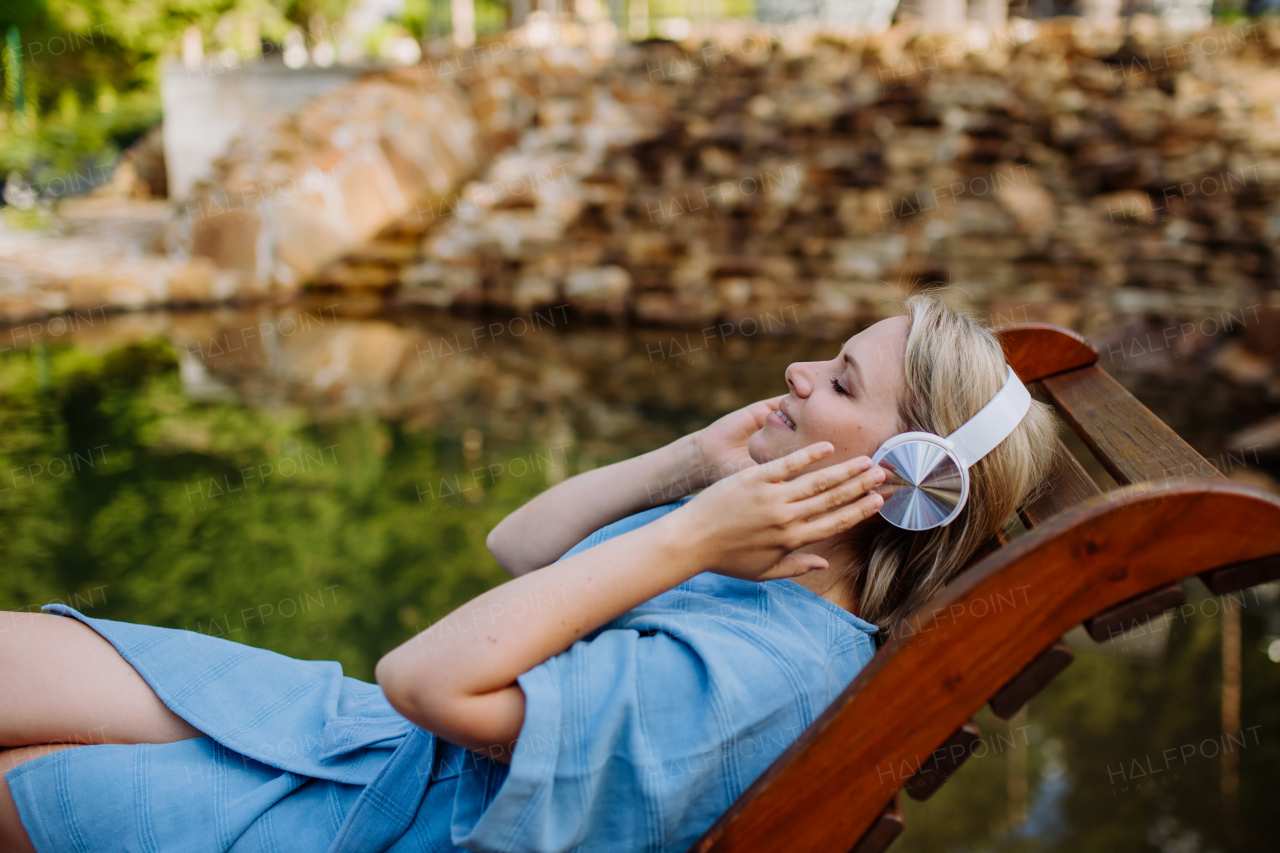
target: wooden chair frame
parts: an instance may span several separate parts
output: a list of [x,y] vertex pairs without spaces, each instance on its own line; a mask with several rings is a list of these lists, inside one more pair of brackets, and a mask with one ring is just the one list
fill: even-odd
[[1280,499],[1260,489],[1229,481],[1097,365],[1098,352],[1075,332],[1048,324],[1030,323],[998,329],[1008,361],[1025,384],[1035,383],[1121,487],[1105,495],[1061,441],[1049,493],[1018,511],[1029,532],[1007,543],[1003,536],[877,652],[870,664],[690,849],[691,853],[878,853],[889,846],[904,826],[898,798],[901,788],[920,800],[932,793],[967,756],[980,737],[970,718],[989,700],[998,716],[1008,719],[1072,660],[1061,635],[1082,622],[1099,641],[1186,601],[1177,581],[1198,574],[1215,595],[1237,591],[1280,577]]

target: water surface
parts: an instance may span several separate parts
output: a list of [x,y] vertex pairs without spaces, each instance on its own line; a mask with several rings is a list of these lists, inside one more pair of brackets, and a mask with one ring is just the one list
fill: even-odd
[[[551,312],[522,319],[354,316],[319,302],[306,308],[125,315],[1,336],[0,424],[0,608],[22,610],[61,600],[92,616],[195,630],[302,658],[338,660],[348,674],[368,681],[381,654],[506,577],[483,547],[486,534],[505,514],[564,477],[656,448],[738,406],[786,391],[782,372],[791,361],[831,358],[840,342],[797,337],[794,329],[672,332],[594,327]],[[908,803],[908,829],[895,850],[1263,851],[1280,838],[1276,770],[1280,763],[1280,667],[1266,653],[1280,626],[1274,588],[1220,602],[1192,582],[1192,607],[1121,643],[1098,646],[1077,637],[1077,661],[1022,714],[1007,724],[982,711],[985,747],[927,804]],[[1121,376],[1132,391],[1207,457],[1222,460],[1226,433],[1264,413],[1260,402],[1190,367],[1176,376]],[[1222,731],[1222,607],[1239,607],[1244,632],[1241,730]],[[1239,791],[1223,797],[1224,747],[1238,758]],[[1278,473],[1263,456],[1249,461],[1253,469]]]

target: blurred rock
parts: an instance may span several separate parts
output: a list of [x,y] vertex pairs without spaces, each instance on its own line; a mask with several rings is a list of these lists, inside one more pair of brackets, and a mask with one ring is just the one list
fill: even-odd
[[1273,453],[1280,450],[1280,415],[1273,415],[1239,430],[1228,437],[1225,449],[1229,451],[1238,451],[1248,449],[1254,449],[1263,453]]
[[564,292],[570,303],[576,308],[588,310],[602,310],[610,314],[623,315],[626,307],[625,298],[631,289],[631,277],[624,268],[614,265],[582,270],[570,274],[565,280]]
[[1245,348],[1243,344],[1236,339],[1224,345],[1214,354],[1213,365],[1219,372],[1235,383],[1245,385],[1266,384],[1272,378],[1272,368],[1270,363],[1265,359]]
[[110,182],[95,190],[96,195],[120,198],[149,199],[162,199],[168,196],[163,144],[163,125],[157,125],[122,152]]
[[[896,284],[913,278],[957,285],[957,299],[982,319],[1000,315],[1061,323],[1092,337],[1137,317],[1157,332],[1249,314],[1244,327],[1210,332],[1193,355],[1211,358],[1223,377],[1280,390],[1280,284],[1273,259],[1280,235],[1279,25],[1253,22],[1171,40],[1155,29],[1083,26],[1071,19],[1044,19],[997,45],[961,40],[940,61],[937,42],[902,24],[878,36],[812,35],[794,42],[761,36],[752,55],[706,50],[704,43],[654,41],[624,46],[611,58],[577,46],[430,57],[417,69],[368,76],[234,142],[200,197],[147,239],[101,239],[135,247],[111,265],[87,261],[82,227],[60,253],[12,235],[0,243],[0,315],[18,319],[98,299],[111,306],[290,296],[307,287],[406,306],[519,313],[566,303],[578,312],[682,326],[743,322],[786,310],[798,320],[774,333],[837,336],[892,312]],[[1154,369],[1150,358],[1124,359],[1136,369]]]

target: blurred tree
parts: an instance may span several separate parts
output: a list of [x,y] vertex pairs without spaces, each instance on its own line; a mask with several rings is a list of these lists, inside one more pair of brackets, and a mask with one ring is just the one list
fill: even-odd
[[[0,177],[14,169],[35,181],[112,161],[118,152],[160,121],[159,92],[159,59],[180,55],[183,32],[194,25],[208,46],[254,56],[261,51],[262,40],[277,46],[295,25],[316,40],[342,16],[353,0],[6,0],[0,7],[0,32],[7,33],[4,68],[6,89],[26,90],[25,111],[9,96],[0,115]],[[93,105],[88,110],[69,109],[70,104]]]
[[0,601],[0,609],[36,611],[44,602],[62,601],[92,616],[194,630],[308,659],[338,660],[349,675],[371,681],[377,657],[480,593],[509,578],[489,555],[483,540],[499,520],[549,484],[545,474],[472,479],[471,470],[512,471],[511,460],[529,455],[525,447],[486,447],[479,457],[466,456],[455,439],[369,419],[315,423],[305,411],[285,408],[260,412],[224,403],[196,403],[184,397],[175,354],[165,343],[146,343],[98,354],[77,348],[48,349],[44,356],[5,360],[0,366]]

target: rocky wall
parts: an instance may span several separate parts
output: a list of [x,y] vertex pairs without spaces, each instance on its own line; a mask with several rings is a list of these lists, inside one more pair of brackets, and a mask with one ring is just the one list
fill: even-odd
[[[1280,232],[1280,27],[1248,24],[1174,38],[1137,16],[1121,31],[1069,18],[1020,23],[995,38],[922,36],[906,25],[864,37],[793,30],[723,30],[706,43],[649,42],[628,47],[608,61],[580,46],[516,52],[501,45],[427,61],[414,71],[368,78],[236,143],[195,211],[176,211],[166,233],[170,265],[192,256],[179,277],[155,273],[133,302],[206,302],[312,289],[377,295],[391,306],[522,312],[565,302],[581,313],[693,328],[787,314],[783,333],[837,335],[894,311],[898,282],[914,277],[954,284],[952,293],[993,322],[1041,319],[1094,335],[1124,322],[1187,345],[1187,323],[1201,336],[1243,332],[1224,357],[1224,368],[1243,381],[1270,382],[1280,358],[1280,312],[1274,251]],[[215,202],[261,187],[243,210],[215,210]],[[80,277],[81,301],[93,280]]]
[[13,228],[0,221],[0,321],[19,322],[52,313],[290,299],[334,260],[353,255],[398,218],[429,221],[425,213],[488,163],[495,152],[513,144],[537,117],[539,98],[573,97],[588,85],[604,57],[579,39],[577,44],[530,45],[432,57],[413,69],[372,72],[309,102],[302,110],[240,133],[188,199],[168,207],[110,198],[73,199],[54,211],[36,211],[42,228]]
[[800,303],[813,321],[841,328],[885,314],[897,281],[914,276],[957,284],[976,302],[1011,316],[1021,310],[1088,332],[1131,313],[1192,320],[1260,304],[1272,311],[1276,281],[1273,250],[1280,236],[1277,32],[1257,26],[1210,32],[1167,45],[1153,35],[1119,38],[1063,20],[1042,22],[1032,37],[985,46],[890,34],[861,41],[827,39],[722,58],[662,43],[635,47],[602,72],[602,84],[624,105],[644,104],[659,116],[641,138],[598,157],[569,140],[554,145],[588,164],[563,181],[573,192],[508,198],[469,216],[441,216],[418,249],[415,261],[382,274],[386,286],[414,302],[418,286],[449,278],[469,283],[425,302],[519,308],[563,298],[651,322],[701,324]]
[[[587,151],[579,138],[550,139],[533,130],[462,195],[503,184],[499,169],[527,149],[549,146],[578,165],[558,185],[437,218],[409,261],[389,265],[357,257],[327,272],[335,287],[375,264],[394,302],[520,310],[564,300],[579,309],[657,324],[706,327],[792,311],[809,334],[839,334],[895,311],[898,282],[917,278],[954,284],[953,294],[994,323],[1042,319],[1114,340],[1125,359],[1155,351],[1203,346],[1191,338],[1241,336],[1221,351],[1220,367],[1242,382],[1264,382],[1280,398],[1280,305],[1274,251],[1280,236],[1280,29],[1250,24],[1173,39],[1139,17],[1126,34],[1073,19],[1026,22],[992,41],[919,36],[902,27],[862,39],[818,35],[754,44],[752,36],[705,46],[650,43],[633,47],[600,72],[599,85],[624,112],[647,110],[643,133],[600,156]],[[589,127],[597,113],[581,101],[554,107]]]

